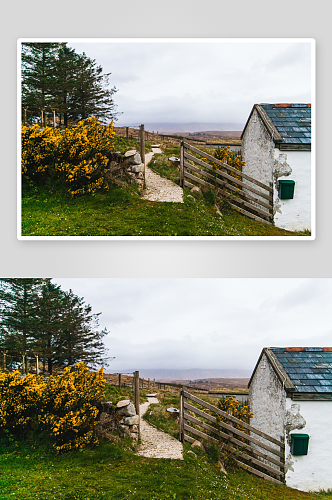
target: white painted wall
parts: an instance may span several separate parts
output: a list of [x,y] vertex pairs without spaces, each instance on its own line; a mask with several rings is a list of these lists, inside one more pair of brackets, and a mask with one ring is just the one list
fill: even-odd
[[[292,151],[284,152],[277,149],[271,137],[256,110],[254,110],[242,138],[242,159],[247,163],[243,168],[243,172],[268,185],[273,182],[274,186],[274,221],[276,226],[291,231],[302,231],[306,229],[311,230],[311,151]],[[277,183],[278,179],[287,179],[295,181],[294,199],[288,200],[280,200],[278,196]],[[291,170],[290,175],[281,175],[276,172],[275,160],[279,158],[279,153],[287,156],[286,160]],[[260,189],[252,183],[251,186]]]
[[332,423],[331,419],[332,409],[332,402],[328,401],[294,401],[287,397],[286,404],[286,410],[289,410],[294,403],[300,406],[299,410],[306,423],[304,427],[299,430],[294,429],[289,433],[297,433],[310,434],[308,455],[302,456],[292,456],[290,453],[290,446],[286,442],[286,462],[289,468],[286,477],[286,484],[290,487],[305,491],[315,491],[332,489]]
[[[332,489],[332,402],[326,401],[294,401],[286,396],[286,392],[264,353],[249,387],[250,411],[255,413],[249,424],[279,440],[284,435],[286,448],[285,452],[286,482],[287,486],[305,491],[315,491]],[[308,455],[302,456],[293,456],[290,452],[290,436],[293,432],[310,435]],[[272,446],[269,442],[255,435],[256,438]]]
[[[243,168],[243,172],[268,185],[272,180],[272,176],[274,161],[274,144],[261,119],[255,109],[247,126],[244,134],[242,138],[242,160],[246,162],[246,164]],[[251,185],[257,189],[259,189],[255,184]]]
[[[260,362],[256,370],[255,375],[251,382],[249,389],[249,399],[250,411],[254,413],[253,417],[250,421],[250,425],[262,431],[279,440],[284,436],[284,427],[286,400],[286,394],[279,379],[276,375],[265,354],[263,354]],[[270,446],[275,447],[271,443],[255,435],[256,438],[264,442]]]
[[311,229],[311,151],[290,151],[286,152],[275,149],[275,158],[277,159],[281,153],[286,155],[286,160],[292,171],[289,176],[281,176],[276,180],[287,179],[295,181],[294,198],[289,200],[280,200],[278,196],[277,182],[274,183],[274,199],[275,215],[274,220],[277,227],[292,231],[302,231],[306,229]]

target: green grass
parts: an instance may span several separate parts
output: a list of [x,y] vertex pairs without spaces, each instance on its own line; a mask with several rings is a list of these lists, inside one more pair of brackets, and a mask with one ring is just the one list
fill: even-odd
[[152,459],[134,455],[127,442],[126,446],[113,443],[103,443],[98,447],[84,450],[80,452],[71,452],[61,455],[55,455],[52,451],[42,446],[38,448],[32,443],[24,442],[15,442],[7,445],[2,444],[0,450],[0,500],[18,499],[23,500],[39,499],[44,500],[114,500],[133,499],[164,500],[168,499],[189,500],[287,500],[296,499],[310,500],[331,498],[330,494],[308,494],[262,480],[239,470],[228,470],[228,476],[222,475],[216,467],[204,456],[189,454],[189,446],[185,447],[184,460]]
[[24,193],[22,200],[22,236],[287,236],[306,235],[302,233],[294,233],[251,220],[237,213],[227,209],[222,209],[222,218],[218,215],[213,207],[208,205],[204,199],[196,199],[191,196],[189,190],[185,188],[184,197],[184,203],[154,202],[141,199],[138,195],[136,186],[131,186],[126,189],[113,186],[108,193],[97,193],[91,196],[84,196],[74,199],[63,194],[44,189],[36,190]]
[[[308,494],[263,480],[238,469],[228,468],[227,476],[223,475],[217,467],[213,453],[205,454],[199,452],[187,453],[192,450],[187,443],[184,447],[184,460],[166,459],[153,459],[135,455],[132,442],[115,437],[113,442],[101,442],[98,447],[88,447],[82,450],[58,454],[44,444],[32,441],[16,440],[3,433],[0,437],[0,500],[9,500],[13,499],[26,500],[38,499],[43,500],[120,500],[127,499],[150,500],[294,500],[331,499],[332,493]],[[175,436],[178,427],[175,421],[165,418],[165,408],[178,405],[178,393],[165,392],[164,401],[157,405],[151,405],[153,416],[146,419]],[[118,388],[107,383],[105,400],[117,400],[131,397],[131,388]],[[143,402],[148,391],[140,391]]]
[[[116,386],[106,383],[105,386],[105,393],[102,401],[111,401],[115,406],[118,401],[122,400],[127,399],[134,402],[134,392],[132,388],[128,387],[123,387],[120,389]],[[140,389],[139,393],[140,403],[143,403],[147,401],[146,394],[149,394],[148,390]]]
[[[193,196],[187,187],[184,191],[184,203],[153,202],[142,199],[139,195],[139,187],[134,185],[123,187],[111,187],[108,192],[73,198],[51,186],[40,188],[24,188],[22,198],[22,222],[21,226],[22,236],[307,236],[311,233],[294,233],[252,220],[225,207],[221,209],[222,217],[216,212],[213,201],[207,195],[202,199]],[[162,153],[154,156],[150,164],[151,168],[172,181],[179,183],[179,171],[167,159],[172,156],[179,156],[179,144],[167,144]],[[116,137],[115,150],[123,152],[129,149],[139,149],[138,142]],[[151,143],[146,143],[146,151],[150,150]]]

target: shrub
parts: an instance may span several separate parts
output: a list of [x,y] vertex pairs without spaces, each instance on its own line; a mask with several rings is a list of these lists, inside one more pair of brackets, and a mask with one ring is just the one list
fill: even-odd
[[[234,460],[241,451],[245,451],[246,445],[246,438],[237,435],[234,437],[243,442],[243,446],[233,444],[232,442],[233,451],[231,451],[227,448],[228,444],[228,440],[220,436],[218,438],[219,444],[209,443],[207,450],[212,461],[217,462],[222,455],[223,464],[234,465]],[[218,400],[216,407],[225,412],[228,412],[235,417],[243,422],[247,422],[254,414],[250,412],[248,406],[243,405],[237,400],[235,395],[228,397],[224,397]],[[217,418],[217,422],[224,422],[230,424],[229,420],[225,417],[222,416],[211,410],[203,410]],[[231,425],[241,431],[248,434],[248,430],[236,422]],[[211,424],[218,429],[220,429],[219,423]]]
[[24,434],[35,426],[37,421],[38,408],[41,406],[46,382],[41,375],[37,377],[29,374],[23,378],[17,370],[12,374],[6,374],[0,370],[0,429],[6,429],[14,434],[20,435]]
[[41,376],[27,375],[22,379],[18,371],[11,374],[0,373],[0,428],[8,431],[15,435],[23,436],[30,432],[36,435],[44,435],[58,452],[73,449],[83,448],[87,444],[97,444],[98,441],[94,434],[94,427],[97,422],[98,409],[96,405],[102,399],[105,385],[102,368],[98,373],[91,373],[82,362],[73,366],[67,367],[62,375],[50,376],[48,381]]
[[91,193],[103,187],[108,187],[105,178],[105,174],[108,169],[108,157],[105,155],[112,150],[114,142],[114,135],[112,122],[106,127],[101,125],[94,116],[84,121],[80,121],[77,127],[65,130],[59,153],[60,160],[56,167],[60,174],[64,171],[67,184],[71,184],[69,190],[72,195]]
[[[231,415],[244,422],[247,422],[249,418],[252,418],[254,414],[250,412],[248,406],[243,405],[237,400],[235,395],[233,395],[228,397],[224,397],[218,400],[217,404],[215,406],[221,410],[227,413],[229,412]],[[230,423],[228,419],[209,409],[205,409],[204,411],[212,415],[220,422]],[[237,429],[245,433],[248,433],[247,429],[237,423],[231,424]],[[245,438],[237,436],[237,440],[238,439],[245,442]],[[216,428],[220,428],[218,424],[216,424]]]
[[[215,150],[214,151],[213,156],[217,159],[221,161],[224,161],[229,165],[235,168],[240,171],[242,171],[242,168],[245,164],[245,162],[241,160],[241,156],[235,153],[229,149],[231,147],[227,146],[224,148],[219,148]],[[231,175],[236,177],[237,178],[241,178],[236,175],[236,174],[233,173],[229,175]],[[217,167],[220,168],[220,166]]]
[[22,174],[24,180],[32,181],[37,184],[41,184],[46,181],[49,177],[54,177],[55,171],[55,165],[57,158],[57,151],[62,138],[61,130],[48,127],[41,129],[37,124],[31,127],[22,125],[21,146],[21,152]]
[[109,188],[104,176],[108,168],[108,154],[114,147],[114,135],[112,122],[107,126],[102,126],[94,116],[78,123],[78,127],[65,129],[62,133],[59,129],[47,127],[41,130],[37,124],[32,127],[22,126],[22,172],[23,180],[32,181],[38,185],[47,181],[58,182],[66,187],[72,196],[94,192],[102,188]]
[[[233,396],[225,397],[219,399],[216,406],[225,412],[231,412],[231,415],[244,422],[247,422],[249,418],[252,418],[254,414],[250,412],[248,406],[243,405],[237,400],[235,395],[231,395]],[[243,432],[247,432],[247,430],[239,424],[234,424],[234,427]],[[225,422],[228,420],[225,418],[220,416],[219,418]],[[242,440],[245,438],[238,438]]]

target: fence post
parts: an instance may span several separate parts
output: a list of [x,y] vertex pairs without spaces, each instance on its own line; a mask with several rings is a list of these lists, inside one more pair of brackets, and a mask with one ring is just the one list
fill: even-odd
[[143,165],[144,163],[143,178],[143,188],[145,189],[145,146],[145,139],[144,124],[141,124],[140,127],[140,153],[142,161]]
[[184,141],[181,141],[180,146],[180,185],[183,189],[184,181]]
[[183,441],[183,390],[182,388],[179,392],[179,439],[182,443]]
[[139,371],[135,371],[134,374],[134,406],[135,404],[136,413],[139,417],[138,430],[138,436],[140,440],[140,414],[139,395]]
[[119,373],[118,376],[118,384],[120,390],[121,388],[121,373]]
[[[274,198],[273,200],[274,196],[274,192],[272,192],[271,209],[269,211],[271,215],[271,217],[272,221],[271,219],[272,225],[274,221]],[[268,183],[273,190],[274,185],[273,187],[273,182]]]
[[36,361],[36,374],[38,377],[39,373],[39,357],[38,353],[34,353],[34,354]]
[[126,138],[128,141],[129,137],[129,127],[126,127]]
[[[283,463],[283,467],[280,467],[281,471],[282,473],[283,471],[283,480],[284,484],[286,482],[285,477],[285,451],[283,447],[284,446],[280,446],[280,451],[284,454],[283,457],[280,457],[280,461]],[[284,435],[280,436],[280,440],[284,445],[285,440]]]
[[4,350],[3,353],[3,370],[6,371],[6,357],[8,350]]
[[22,358],[22,373],[25,374],[26,374],[26,352],[21,352]]

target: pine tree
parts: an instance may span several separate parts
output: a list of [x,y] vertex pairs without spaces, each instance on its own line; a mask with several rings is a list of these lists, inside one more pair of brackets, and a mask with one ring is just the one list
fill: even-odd
[[55,84],[54,65],[56,54],[60,47],[60,43],[42,43],[31,42],[22,44],[22,69],[22,82],[21,86],[22,96],[22,107],[23,115],[26,108],[30,111],[30,117],[35,118],[43,117],[40,125],[45,126],[45,119],[44,110],[48,110],[52,107],[54,88]]
[[46,368],[47,361],[47,371],[51,374],[53,370],[53,366],[57,361],[60,355],[59,351],[57,347],[59,343],[59,339],[61,335],[64,294],[59,285],[52,283],[50,278],[44,280],[41,288],[38,306],[37,320],[38,322],[38,329],[33,340],[33,349],[39,356],[43,364],[43,371],[45,374]]
[[35,278],[1,278],[0,283],[0,348],[3,354],[7,354],[17,361],[23,361],[23,369],[26,374],[28,369],[27,362],[28,357],[33,358],[37,353],[43,364],[43,370],[45,374],[47,362],[47,370],[51,375],[55,366],[60,368],[82,361],[88,366],[92,367],[107,363],[106,350],[102,339],[108,333],[106,329],[98,331],[99,313],[93,315],[91,306],[84,303],[84,299],[77,296],[72,291],[66,292],[62,290],[60,286],[53,283],[50,278],[45,279]]
[[23,363],[23,369],[27,374],[27,355],[33,347],[34,339],[38,331],[38,323],[37,316],[40,288],[42,280],[38,278],[2,278],[0,281],[0,314],[1,336],[0,343],[3,350],[7,351],[10,356],[14,356],[17,360],[21,356]]
[[105,357],[106,349],[101,339],[108,334],[107,330],[98,331],[99,319],[100,312],[93,315],[91,306],[84,303],[84,299],[79,297],[70,290],[65,295],[63,304],[62,325],[62,330],[58,348],[61,353],[58,359],[58,363],[71,365],[79,361],[84,361],[88,366],[92,367],[97,365],[106,364],[108,358]]
[[29,109],[30,117],[35,118],[44,117],[41,124],[46,126],[45,113],[54,110],[59,117],[60,125],[63,117],[64,126],[67,127],[70,119],[78,120],[94,116],[100,120],[115,120],[117,113],[115,112],[116,106],[113,100],[113,95],[118,90],[114,87],[109,89],[109,77],[111,73],[103,74],[102,66],[97,66],[96,62],[84,53],[79,55],[65,43],[40,43],[31,42],[22,44],[22,112],[24,116],[25,110]]
[[116,115],[115,110],[116,106],[112,98],[113,94],[118,90],[114,87],[109,90],[109,77],[111,73],[103,74],[102,66],[97,66],[95,61],[84,54],[78,56],[77,61],[77,79],[75,92],[73,96],[73,108],[75,109],[76,117],[80,119],[85,119],[91,116],[96,116],[99,120],[111,119],[115,119]]
[[59,116],[61,125],[61,118],[63,115],[64,126],[67,127],[69,118],[74,116],[75,112],[73,95],[75,94],[77,86],[77,73],[78,57],[74,50],[67,47],[65,43],[62,43],[58,51],[57,57],[54,63],[54,73],[56,80],[53,90],[53,97],[52,106],[56,109]]

